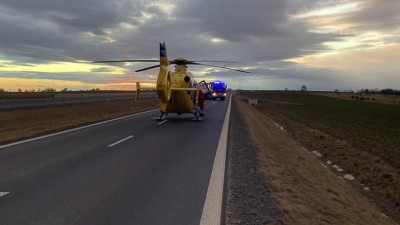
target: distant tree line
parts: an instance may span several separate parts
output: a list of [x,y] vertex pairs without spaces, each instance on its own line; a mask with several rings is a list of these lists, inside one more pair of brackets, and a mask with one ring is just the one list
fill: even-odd
[[389,95],[400,95],[400,90],[396,90],[388,88],[389,89],[384,89],[380,90],[379,94],[380,92],[380,94]]

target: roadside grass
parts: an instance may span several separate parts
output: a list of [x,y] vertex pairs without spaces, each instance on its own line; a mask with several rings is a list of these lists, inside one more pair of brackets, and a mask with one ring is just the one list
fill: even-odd
[[[319,158],[309,151],[305,150],[298,140],[294,139],[291,134],[281,129],[276,123],[275,118],[270,116],[275,112],[268,111],[268,114],[261,112],[254,107],[243,102],[240,98],[235,102],[247,126],[247,133],[257,148],[257,167],[265,176],[270,188],[271,194],[278,203],[283,216],[280,224],[313,225],[321,225],[354,224],[373,225],[396,224],[392,220],[383,215],[370,200],[361,194],[342,178],[343,174],[338,174],[321,163]],[[295,121],[284,118],[289,124]],[[398,214],[386,214],[394,217]],[[275,113],[275,116],[282,113]]]
[[24,139],[38,136],[54,132],[84,125],[122,116],[131,114],[156,108],[159,101],[156,97],[151,99],[142,99],[135,103],[131,100],[113,101],[107,102],[65,105],[21,109],[1,110],[0,113],[0,145]]
[[[400,109],[400,105],[357,101],[353,101],[299,92],[286,92],[266,91],[250,92],[240,91],[244,97],[259,99],[259,104],[256,108],[265,115],[272,118],[290,132],[295,139],[310,151],[317,151],[323,154],[321,159],[338,165],[357,178],[351,184],[371,199],[386,213],[400,222]],[[337,172],[339,176],[345,175]]]
[[[298,103],[300,105],[284,104],[269,104],[268,106],[299,122],[304,123],[313,128],[323,131],[336,137],[345,140],[353,145],[367,150],[375,154],[394,167],[400,168],[400,105],[386,104],[382,104],[370,102],[352,101],[304,93],[263,91],[259,92],[243,92],[242,94],[251,98]],[[259,108],[266,107],[260,104]]]

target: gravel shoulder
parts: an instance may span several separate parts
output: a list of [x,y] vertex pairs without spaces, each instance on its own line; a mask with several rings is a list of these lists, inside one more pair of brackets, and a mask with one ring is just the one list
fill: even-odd
[[242,115],[239,111],[237,104],[232,101],[228,147],[226,175],[226,197],[225,224],[233,225],[238,224],[249,224],[253,225],[262,224],[275,224],[277,225],[284,224],[282,218],[283,214],[278,207],[276,201],[272,199],[271,193],[271,189],[264,174],[258,169],[261,163],[257,159],[257,148],[252,142],[247,134],[248,130]]

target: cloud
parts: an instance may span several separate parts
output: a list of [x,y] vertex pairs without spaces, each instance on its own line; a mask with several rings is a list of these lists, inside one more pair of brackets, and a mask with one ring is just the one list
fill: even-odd
[[392,32],[394,28],[400,28],[400,20],[399,16],[400,8],[400,2],[396,0],[387,0],[383,1],[379,0],[359,0],[360,10],[354,13],[346,15],[342,20],[359,24],[359,29],[365,30],[367,31],[372,30],[387,31]]
[[[91,83],[112,82],[112,76],[119,79],[123,76],[143,80],[156,75],[157,71],[148,71],[136,74],[132,70],[151,65],[145,63],[131,64],[117,64],[113,67],[102,65],[84,71],[80,70],[73,76],[71,70],[59,71],[54,76],[51,72],[31,70],[39,65],[60,65],[64,62],[129,59],[157,59],[159,53],[158,42],[167,42],[168,55],[171,59],[181,57],[191,60],[227,60],[240,62],[232,65],[220,64],[237,68],[247,68],[253,72],[252,76],[267,87],[297,85],[302,79],[321,87],[327,87],[326,83],[331,82],[346,85],[346,78],[364,84],[351,71],[349,61],[355,61],[354,66],[360,74],[364,69],[363,60],[378,61],[385,58],[387,62],[379,69],[369,70],[367,74],[371,75],[398,70],[397,61],[383,53],[400,42],[399,29],[399,18],[400,4],[398,0],[362,0],[354,1],[346,0],[324,1],[300,0],[254,0],[250,1],[232,0],[166,0],[162,1],[150,0],[122,0],[118,1],[100,0],[73,0],[69,1],[57,0],[2,0],[0,4],[0,68],[12,67],[21,69],[14,73],[0,73],[0,77],[20,76],[38,79],[62,79],[86,82],[89,78]],[[254,82],[234,72],[200,67],[190,67],[200,78],[224,75],[234,83]],[[392,76],[388,74],[383,85],[389,84]],[[362,50],[368,50],[367,57],[362,57]],[[298,59],[290,64],[287,59]]]

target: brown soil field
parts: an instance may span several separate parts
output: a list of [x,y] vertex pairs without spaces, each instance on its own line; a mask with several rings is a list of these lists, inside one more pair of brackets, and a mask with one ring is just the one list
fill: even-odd
[[34,137],[72,128],[87,124],[98,122],[122,116],[144,111],[154,109],[158,106],[159,101],[156,97],[151,99],[142,99],[135,102],[131,100],[115,101],[97,103],[77,104],[73,105],[41,107],[25,109],[20,109],[4,110],[0,111],[0,145],[20,140]]
[[[326,160],[325,152],[326,146],[341,148],[352,151],[352,147],[343,141],[334,138],[317,130],[309,128],[303,124],[297,124],[293,126],[287,126],[295,122],[273,111],[260,110],[248,104],[238,96],[235,102],[238,106],[247,125],[248,133],[257,149],[257,156],[260,163],[259,169],[265,176],[271,188],[271,194],[277,202],[284,215],[283,220],[285,224],[307,225],[320,224],[332,225],[337,224],[369,224],[373,225],[380,224],[397,224],[385,214],[395,217],[397,215],[395,207],[390,207],[383,201],[375,201],[376,197],[371,190],[367,191],[369,187],[363,186],[356,180],[351,181],[344,178],[346,174],[345,166],[339,165],[345,170],[338,168],[340,172],[334,169],[333,164],[329,165]],[[360,155],[361,159],[370,157],[367,155]],[[330,154],[330,159],[334,162],[335,158]],[[319,153],[313,153],[317,148]],[[308,135],[297,136],[303,133]]]
[[364,101],[380,103],[385,104],[400,104],[400,96],[392,95],[373,94],[371,93],[368,94],[364,93],[352,93],[344,92],[340,93],[326,92],[310,92],[310,93],[324,96],[337,98],[342,99],[357,101]]

